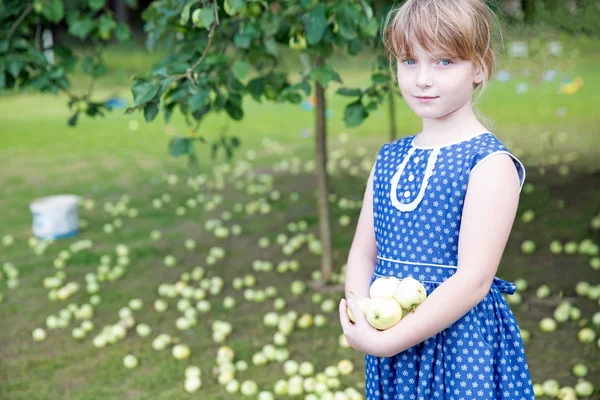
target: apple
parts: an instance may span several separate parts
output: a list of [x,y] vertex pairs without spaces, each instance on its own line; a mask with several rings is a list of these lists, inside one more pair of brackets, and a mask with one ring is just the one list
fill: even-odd
[[225,390],[229,393],[236,393],[238,392],[240,388],[240,384],[238,380],[234,378],[230,380],[225,384]]
[[274,400],[275,398],[272,392],[266,391],[262,391],[258,393],[258,400]]
[[533,388],[534,396],[539,397],[540,397],[545,395],[544,390],[542,384],[538,383],[534,383],[536,384],[533,384]]
[[324,312],[333,312],[336,306],[336,304],[334,300],[332,299],[325,299],[321,304],[321,310]]
[[306,288],[306,284],[301,281],[297,280],[292,282],[290,287],[292,294],[297,295],[303,294]]
[[176,258],[172,255],[166,255],[164,259],[164,264],[168,267],[172,267],[176,265]]
[[184,390],[189,393],[193,393],[197,391],[201,386],[201,378],[198,376],[191,376],[186,378],[184,382]]
[[561,400],[578,400],[576,392],[574,388],[567,386],[565,386],[560,388],[558,394],[557,393],[557,398]]
[[134,355],[128,354],[123,359],[123,364],[126,368],[131,369],[136,368],[138,365],[138,360]]
[[524,223],[528,223],[534,220],[535,218],[535,212],[532,210],[527,210],[522,214],[521,219]]
[[411,277],[403,278],[393,292],[393,298],[404,310],[413,310],[424,301],[427,296],[426,290],[422,283]]
[[527,289],[528,285],[527,281],[523,278],[517,278],[514,283],[517,287],[517,291],[519,292],[523,292]]
[[578,333],[578,339],[581,343],[585,343],[586,344],[594,342],[596,335],[594,330],[588,327],[583,327]]
[[579,308],[575,307],[571,307],[569,315],[571,320],[576,321],[574,320],[579,320],[581,317],[581,311]]
[[402,319],[402,309],[399,303],[391,298],[380,297],[380,298],[371,299],[365,298],[367,303],[367,309],[365,313],[365,317],[370,325],[379,330],[385,330],[397,324]]
[[287,360],[283,365],[283,370],[286,375],[291,376],[295,375],[299,370],[299,365],[297,361],[293,360]]
[[552,397],[556,397],[560,388],[560,386],[559,382],[554,379],[547,379],[542,383],[542,387],[544,392],[546,396]]
[[279,396],[286,396],[288,393],[288,388],[289,386],[287,381],[282,379],[275,381],[275,383],[273,389],[275,394]]
[[588,381],[584,380],[579,380],[576,384],[574,388],[578,396],[583,397],[588,397],[592,395],[594,391],[594,387],[592,383]]
[[382,277],[378,278],[371,284],[369,292],[369,298],[384,297],[392,297],[396,288],[400,282],[398,278],[390,276],[386,277]]
[[187,358],[190,356],[191,352],[190,347],[185,344],[176,344],[172,349],[172,354],[174,358],[178,360],[182,360]]
[[226,309],[230,309],[234,308],[236,303],[234,298],[230,296],[226,296],[223,301],[223,307]]
[[33,338],[36,342],[40,342],[45,340],[47,336],[46,331],[42,328],[37,328],[32,332],[32,336]]
[[137,334],[141,337],[146,337],[150,335],[152,331],[150,327],[146,324],[141,323],[136,326],[136,330]]
[[536,247],[535,242],[534,242],[531,240],[525,240],[521,245],[521,249],[524,254],[531,254],[535,251]]
[[339,361],[337,365],[337,369],[338,369],[341,375],[350,375],[352,372],[354,368],[352,362],[346,359],[342,359],[344,360]]
[[582,281],[581,281],[576,284],[575,289],[576,294],[583,297],[587,296],[590,290],[591,286],[588,282]]
[[325,316],[321,314],[318,314],[314,316],[314,325],[317,327],[321,327],[326,325],[328,321],[327,320]]
[[587,366],[581,363],[579,363],[574,365],[572,369],[572,373],[577,377],[579,378],[583,378],[588,374],[588,370]]
[[541,320],[539,324],[540,330],[544,332],[552,332],[556,330],[557,324],[555,320],[551,318],[547,317]]
[[530,332],[527,330],[522,328],[518,328],[520,329],[520,334],[523,342],[525,343],[529,341],[531,336]]
[[549,287],[547,285],[543,284],[536,290],[536,297],[541,298],[539,299],[545,298],[549,296],[551,292]]

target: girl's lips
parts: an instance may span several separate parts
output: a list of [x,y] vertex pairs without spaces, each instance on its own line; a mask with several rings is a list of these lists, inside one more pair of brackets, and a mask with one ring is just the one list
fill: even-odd
[[430,102],[437,98],[438,97],[419,97],[417,96],[416,98],[419,102],[424,103]]

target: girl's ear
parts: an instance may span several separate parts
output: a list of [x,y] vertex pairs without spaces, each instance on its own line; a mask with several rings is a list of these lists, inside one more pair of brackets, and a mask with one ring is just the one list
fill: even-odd
[[473,83],[476,85],[478,85],[482,83],[484,79],[484,75],[483,70],[480,65],[476,65],[476,67],[474,79]]

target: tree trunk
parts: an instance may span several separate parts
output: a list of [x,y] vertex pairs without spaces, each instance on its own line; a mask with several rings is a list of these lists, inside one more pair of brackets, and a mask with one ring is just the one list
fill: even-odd
[[535,0],[521,0],[521,7],[524,14],[524,17],[523,22],[528,23],[534,22],[536,14],[535,11]]
[[129,25],[129,11],[126,4],[124,0],[115,0],[115,18],[116,22],[121,22],[127,25]]
[[395,141],[397,136],[396,123],[396,118],[395,101],[394,96],[395,82],[392,80],[390,80],[388,90],[389,88],[388,97],[388,107],[389,119],[390,137],[390,141]]
[[[320,233],[320,238],[322,246],[321,268],[323,283],[326,284],[331,280],[333,259],[332,254],[332,242],[330,213],[329,206],[329,189],[327,175],[326,117],[325,116],[326,104],[325,100],[324,89],[318,81],[315,82],[316,102],[316,144],[315,142],[316,158],[317,191],[318,201],[318,213]],[[315,61],[316,67],[323,65],[323,60],[322,56],[316,56]]]

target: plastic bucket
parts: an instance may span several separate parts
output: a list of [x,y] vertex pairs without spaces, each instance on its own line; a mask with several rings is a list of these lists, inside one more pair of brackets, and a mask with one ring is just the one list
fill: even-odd
[[78,210],[79,196],[66,194],[62,195],[49,196],[36,199],[30,203],[30,209],[33,215],[32,232],[35,236],[41,239],[58,239],[73,236],[79,234]]

